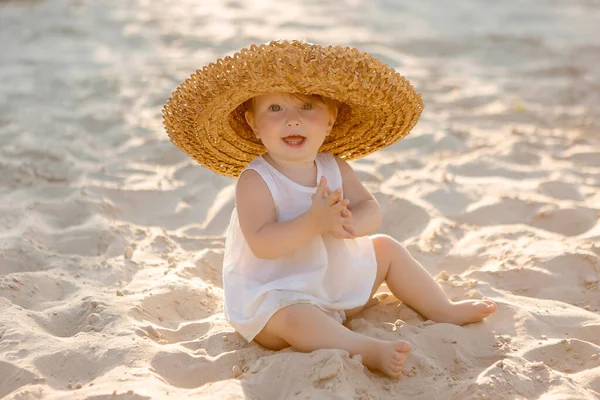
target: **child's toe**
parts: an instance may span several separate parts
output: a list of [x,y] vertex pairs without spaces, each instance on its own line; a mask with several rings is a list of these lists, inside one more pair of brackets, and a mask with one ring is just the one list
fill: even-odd
[[402,353],[406,353],[409,352],[412,348],[409,343],[405,342],[398,342],[396,347],[395,345],[396,352],[397,351]]
[[497,306],[498,305],[494,302],[490,300],[483,300],[483,301],[487,306],[488,311],[492,311],[496,310]]

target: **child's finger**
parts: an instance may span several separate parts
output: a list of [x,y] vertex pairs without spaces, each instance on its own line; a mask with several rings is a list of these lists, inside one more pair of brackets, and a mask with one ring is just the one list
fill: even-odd
[[337,189],[331,193],[332,194],[328,196],[328,206],[330,206],[330,207],[337,203],[341,197],[341,189]]
[[339,217],[340,223],[343,225],[348,225],[348,226],[352,224],[352,218],[349,218]]
[[344,200],[338,202],[332,206],[334,212],[337,213],[341,213],[346,207],[349,203],[349,201],[348,199],[344,199]]
[[356,230],[352,227],[348,225],[342,225],[343,229],[345,230],[353,236],[357,235],[356,234]]
[[327,187],[326,194],[327,199],[328,197],[328,203],[329,203],[333,201],[332,205],[336,203],[338,198],[340,197],[337,191],[332,191],[331,188]]
[[327,180],[325,176],[322,176],[321,180],[320,181],[315,194],[321,198],[325,198],[326,197],[325,195],[327,187]]
[[343,231],[345,232],[344,237],[348,239],[352,239],[356,237],[355,236],[353,232],[349,231],[343,226]]

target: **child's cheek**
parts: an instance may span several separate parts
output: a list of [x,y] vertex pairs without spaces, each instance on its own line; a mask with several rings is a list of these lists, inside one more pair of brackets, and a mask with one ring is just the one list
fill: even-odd
[[270,113],[266,115],[264,119],[265,123],[270,124],[274,123],[282,118],[281,115],[283,113]]

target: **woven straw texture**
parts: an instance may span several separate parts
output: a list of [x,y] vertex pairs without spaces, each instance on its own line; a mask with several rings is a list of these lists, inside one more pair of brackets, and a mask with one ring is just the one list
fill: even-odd
[[388,146],[406,136],[416,123],[423,109],[423,101],[408,80],[373,56],[348,47],[314,45],[296,41],[278,41],[259,46],[253,45],[196,71],[175,90],[163,109],[164,124],[171,141],[200,164],[222,175],[237,177],[252,160],[267,151],[244,120],[245,101],[259,94],[269,92],[285,92],[322,95],[342,102],[335,125],[320,149],[348,160],[356,159]]

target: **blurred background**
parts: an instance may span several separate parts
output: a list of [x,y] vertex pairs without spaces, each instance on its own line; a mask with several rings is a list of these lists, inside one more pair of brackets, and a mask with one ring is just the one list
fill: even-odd
[[426,110],[412,135],[466,129],[473,133],[486,131],[484,140],[502,140],[503,134],[514,128],[575,129],[583,133],[598,132],[600,86],[600,2],[592,0],[516,0],[500,2],[465,1],[449,4],[443,1],[413,2],[394,0],[359,1],[355,0],[286,2],[265,0],[257,2],[225,1],[166,1],[4,0],[0,2],[0,151],[1,161],[0,192],[46,183],[112,187],[126,184],[133,189],[155,189],[169,184],[167,168],[186,159],[168,141],[161,125],[161,108],[177,85],[199,67],[249,45],[277,39],[301,39],[316,43],[353,46],[375,55],[407,77],[424,97]]

